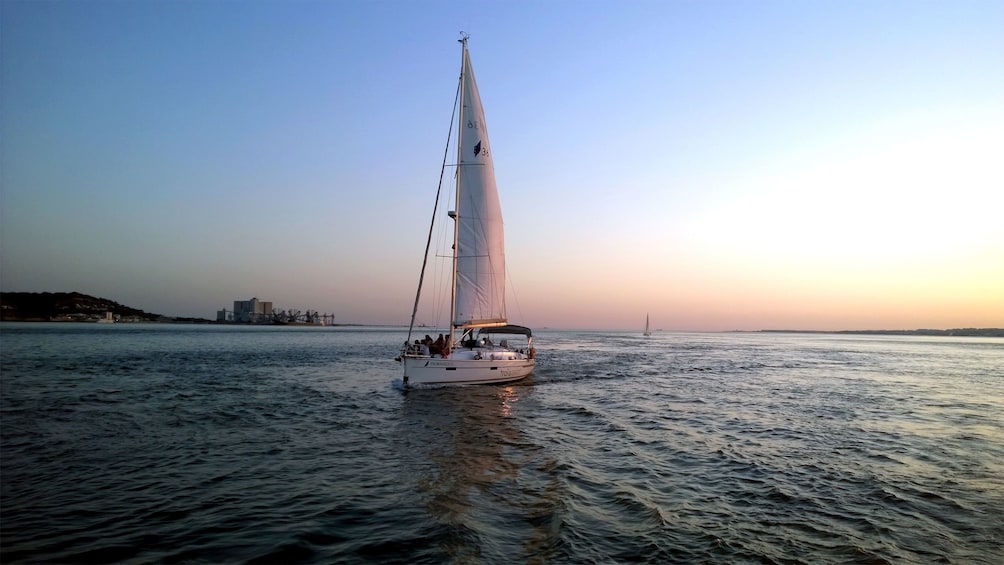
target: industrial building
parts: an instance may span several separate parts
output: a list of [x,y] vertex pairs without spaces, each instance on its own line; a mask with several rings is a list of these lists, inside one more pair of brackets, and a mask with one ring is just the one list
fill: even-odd
[[259,301],[256,297],[245,301],[234,301],[232,312],[225,309],[217,311],[217,322],[226,323],[242,323],[288,325],[314,325],[318,326],[333,325],[335,320],[335,314],[321,314],[316,311],[310,311],[302,312],[298,309],[282,310],[274,310],[272,302]]
[[234,301],[232,313],[225,310],[217,311],[217,322],[259,323],[270,322],[273,316],[273,303],[260,301],[255,296],[249,300],[243,301]]

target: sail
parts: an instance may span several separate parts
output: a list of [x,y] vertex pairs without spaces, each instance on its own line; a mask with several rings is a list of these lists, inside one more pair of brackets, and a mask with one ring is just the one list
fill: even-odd
[[465,42],[463,53],[463,104],[460,123],[457,209],[456,288],[454,326],[485,326],[505,323],[505,267],[503,223],[486,123],[479,93]]

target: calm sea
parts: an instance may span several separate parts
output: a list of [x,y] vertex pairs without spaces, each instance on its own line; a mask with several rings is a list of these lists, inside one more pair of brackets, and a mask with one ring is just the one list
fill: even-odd
[[724,334],[539,331],[536,374],[517,385],[402,390],[396,347],[406,336],[398,329],[150,325],[0,324],[0,437],[0,537],[2,562],[376,563],[1001,563],[1004,555],[1004,339],[737,333]]

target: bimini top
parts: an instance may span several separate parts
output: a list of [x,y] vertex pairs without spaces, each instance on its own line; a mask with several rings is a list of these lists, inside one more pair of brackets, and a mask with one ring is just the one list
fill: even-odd
[[479,333],[490,334],[494,334],[498,333],[505,334],[517,334],[524,335],[528,337],[532,337],[531,329],[526,327],[514,325],[505,325],[503,326],[488,327],[480,328]]

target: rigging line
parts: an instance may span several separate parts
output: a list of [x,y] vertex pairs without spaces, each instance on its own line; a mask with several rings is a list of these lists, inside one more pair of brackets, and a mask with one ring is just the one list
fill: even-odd
[[445,251],[448,247],[447,238],[452,244],[452,233],[441,221],[435,236],[437,240],[436,250],[433,255],[435,262],[432,270],[434,297],[431,301],[433,326],[437,328],[448,327],[450,322],[442,323],[449,313],[450,287],[452,283],[451,273],[452,263],[452,255],[446,255]]
[[444,151],[443,163],[441,170],[431,222],[424,253],[422,267],[410,322],[406,344],[410,343],[419,304],[424,277],[428,259],[435,222],[446,166],[446,162],[449,151],[450,141],[452,137],[453,124],[457,111],[457,107],[460,96],[462,82],[458,81],[457,91],[455,95],[455,100],[450,122],[446,147]]
[[521,307],[516,290],[515,285],[511,276],[510,269],[506,268],[506,278],[508,282],[509,287],[511,291],[511,296],[515,303],[517,312],[519,317],[516,319],[521,320],[520,324],[525,324],[525,319],[523,315]]

